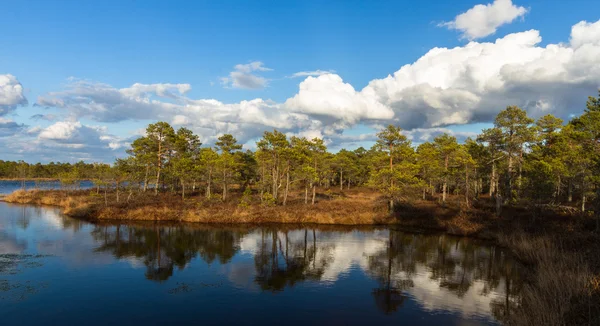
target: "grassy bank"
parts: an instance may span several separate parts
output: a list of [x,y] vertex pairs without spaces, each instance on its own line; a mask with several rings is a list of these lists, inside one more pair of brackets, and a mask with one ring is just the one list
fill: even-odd
[[407,228],[434,229],[452,234],[479,237],[493,240],[512,251],[518,259],[530,267],[526,285],[520,290],[520,298],[513,310],[505,314],[503,322],[512,325],[600,325],[600,236],[595,231],[595,222],[592,217],[569,209],[548,207],[528,207],[526,203],[512,207],[505,207],[501,216],[495,216],[493,205],[489,199],[482,198],[467,209],[451,197],[446,206],[434,201],[418,201],[397,204],[394,214],[389,214],[386,200],[378,194],[367,189],[356,189],[342,192],[324,191],[317,194],[316,205],[304,204],[304,193],[296,193],[291,195],[286,206],[274,206],[262,205],[257,194],[243,205],[241,194],[236,194],[226,203],[216,199],[209,200],[199,195],[193,195],[184,200],[179,196],[166,193],[155,196],[151,193],[130,195],[122,192],[117,202],[116,193],[97,194],[93,191],[18,191],[5,198],[7,202],[61,206],[67,215],[101,222],[113,220],[188,222],[232,224],[237,223],[309,223],[351,225],[392,224]]
[[202,196],[196,196],[183,200],[178,196],[166,193],[155,196],[149,193],[130,196],[126,193],[120,195],[119,201],[116,200],[116,194],[110,193],[105,199],[102,193],[98,194],[92,191],[79,191],[34,190],[30,191],[17,191],[3,199],[8,202],[26,204],[52,205],[62,207],[66,215],[91,220],[135,220],[213,223],[306,223],[352,225],[386,224],[397,222],[394,218],[389,216],[384,199],[375,193],[357,191],[340,194],[318,194],[318,201],[315,205],[305,204],[300,195],[290,198],[286,206],[265,205],[258,201],[249,201],[242,205],[240,198],[233,198],[226,202],[216,199],[207,199]]

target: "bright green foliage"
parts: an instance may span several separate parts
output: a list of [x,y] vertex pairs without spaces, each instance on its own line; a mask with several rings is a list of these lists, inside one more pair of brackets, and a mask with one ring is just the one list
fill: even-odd
[[441,157],[437,147],[431,143],[427,142],[418,146],[416,153],[416,162],[419,167],[419,178],[424,181],[423,192],[423,199],[425,199],[427,192],[433,196],[434,192],[433,185],[438,182],[443,174],[443,168],[439,159]]
[[444,135],[439,136],[434,139],[434,145],[436,149],[440,156],[440,160],[442,161],[443,171],[442,175],[443,179],[442,194],[442,201],[446,202],[447,191],[448,185],[448,178],[451,172],[450,169],[459,163],[457,161],[458,157],[459,145],[456,138],[447,134],[442,134]]
[[[422,181],[417,177],[419,170],[416,160],[415,153],[410,141],[402,134],[400,128],[391,125],[377,134],[378,140],[372,149],[373,157],[371,162],[372,166],[369,184],[376,188],[390,198],[391,207],[393,210],[393,202],[398,199],[403,198],[412,193],[422,185]],[[389,168],[385,167],[389,161]]]
[[216,146],[220,153],[219,157],[216,163],[217,175],[219,177],[222,184],[222,200],[226,202],[229,186],[239,175],[239,171],[240,163],[236,154],[236,152],[242,149],[242,145],[238,144],[236,138],[229,134],[226,134],[219,137],[216,143]]
[[513,187],[516,172],[515,165],[518,164],[518,183],[519,189],[521,184],[521,173],[524,153],[526,144],[534,140],[535,130],[531,125],[534,120],[528,117],[526,111],[516,106],[509,106],[498,114],[494,123],[495,127],[499,129],[502,135],[501,148],[505,154],[507,162],[506,179],[506,187],[505,198],[511,200],[516,198],[516,194]]

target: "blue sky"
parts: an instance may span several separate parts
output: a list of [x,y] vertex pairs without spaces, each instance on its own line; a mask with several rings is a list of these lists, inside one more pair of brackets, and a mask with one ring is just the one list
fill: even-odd
[[[0,1],[3,14],[0,27],[0,74],[14,77],[3,83],[12,90],[0,94],[0,129],[0,141],[4,147],[0,154],[8,159],[48,160],[108,160],[120,155],[139,129],[158,119],[177,121],[201,134],[207,144],[219,133],[231,132],[250,148],[259,131],[277,128],[292,134],[326,137],[332,148],[368,145],[376,128],[388,123],[401,124],[416,142],[447,129],[460,137],[489,125],[494,114],[510,102],[525,107],[534,117],[543,111],[564,117],[581,112],[586,95],[594,95],[600,81],[593,57],[600,44],[600,1],[508,0],[442,1],[20,1]],[[430,59],[422,57],[434,48],[463,49],[470,44],[500,58],[515,56],[489,72],[484,62],[472,66],[473,54],[449,53]],[[405,65],[413,65],[403,81],[402,76],[372,87],[367,86],[400,70]],[[483,46],[511,35],[517,35],[510,45]],[[152,90],[122,92],[136,83],[155,86]],[[568,85],[569,94],[540,90],[541,84],[561,89]],[[581,22],[587,22],[574,39],[571,28]],[[157,84],[177,96],[156,94]],[[312,77],[289,78],[298,72],[314,72]],[[542,39],[533,41],[535,35],[517,34],[534,29]],[[205,99],[218,100],[219,105],[194,102]],[[467,85],[461,75],[474,77],[477,81]],[[240,103],[261,98],[248,109]],[[15,96],[16,84],[22,86],[21,96]],[[185,84],[184,91],[166,84]],[[521,81],[519,68],[530,83]],[[560,46],[560,50],[548,50],[547,46]],[[438,62],[429,70],[427,61]],[[551,71],[559,64],[564,71]],[[485,24],[496,31],[481,29]],[[446,72],[457,69],[456,76]],[[455,17],[467,13],[461,21]],[[541,83],[539,76],[548,77]]]

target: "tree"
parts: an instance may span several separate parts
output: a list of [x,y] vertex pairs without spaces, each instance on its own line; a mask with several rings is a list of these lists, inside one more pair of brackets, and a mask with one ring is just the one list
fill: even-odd
[[194,178],[195,167],[198,161],[199,157],[201,143],[198,136],[194,135],[192,131],[186,128],[179,128],[173,139],[173,143],[174,155],[172,159],[172,166],[174,174],[180,180],[182,191],[182,199],[185,199],[185,187],[186,183],[190,178]]
[[173,142],[175,135],[174,129],[166,122],[158,122],[154,124],[150,124],[146,130],[149,145],[153,150],[156,158],[155,162],[156,170],[155,193],[157,196],[159,189],[161,172],[164,166],[166,158],[170,155],[170,151],[172,150]]
[[355,175],[357,165],[355,153],[342,148],[334,157],[334,165],[339,173],[339,182],[340,190],[343,190],[344,182],[344,176],[346,176],[348,187],[350,187],[350,181],[354,173]]
[[235,176],[236,170],[239,166],[239,164],[236,159],[235,152],[241,150],[242,146],[241,144],[237,144],[237,139],[230,134],[224,134],[218,138],[218,140],[215,144],[217,149],[221,152],[217,164],[217,168],[220,172],[221,181],[223,186],[222,193],[222,200],[226,201],[227,197],[227,193],[229,185]]
[[572,125],[575,138],[579,140],[584,151],[581,158],[583,176],[582,177],[582,210],[585,210],[585,199],[588,194],[589,185],[593,185],[596,190],[596,194],[589,194],[594,196],[594,209],[596,216],[596,229],[600,232],[600,90],[598,98],[589,97],[587,102],[585,112],[579,117],[574,119],[569,123]]
[[263,137],[257,142],[257,146],[263,166],[266,166],[269,171],[270,179],[271,193],[277,202],[279,199],[279,190],[282,185],[282,181],[286,176],[286,184],[284,198],[284,203],[285,203],[289,189],[290,175],[290,163],[291,155],[290,144],[287,139],[286,135],[276,130],[272,132],[264,132]]
[[437,147],[433,143],[426,142],[418,146],[416,153],[416,159],[419,169],[419,176],[424,182],[422,197],[425,201],[427,190],[433,196],[434,191],[433,188],[433,182],[441,176],[443,172],[443,170],[439,160],[440,154]]
[[[411,188],[420,187],[421,183],[417,176],[418,170],[413,149],[410,142],[401,132],[401,128],[390,125],[384,130],[377,134],[379,138],[372,150],[371,173],[369,183],[384,193],[389,199],[390,212],[394,212],[394,202],[399,198],[403,197]],[[384,169],[384,161],[389,161],[389,169]]]
[[[384,151],[388,150],[389,160],[389,169],[390,173],[393,173],[394,156],[396,156],[399,151],[398,148],[406,143],[407,139],[403,134],[401,134],[402,128],[394,126],[390,124],[383,130],[377,133],[378,140],[376,142],[380,149]],[[393,179],[391,179],[391,187],[393,187]]]
[[210,199],[211,193],[212,183],[216,169],[219,160],[219,156],[215,150],[211,148],[202,148],[199,153],[199,164],[196,168],[200,174],[204,177],[206,184],[206,190],[205,194],[206,198]]
[[495,127],[499,129],[502,135],[502,147],[506,155],[507,161],[507,172],[506,197],[509,201],[515,198],[513,191],[513,185],[515,170],[513,165],[517,162],[519,169],[518,185],[520,188],[522,164],[525,144],[533,140],[534,130],[531,126],[534,120],[528,117],[526,111],[516,106],[508,106],[505,110],[501,111],[496,117],[494,123]]
[[499,183],[498,161],[505,157],[502,151],[503,138],[502,131],[498,128],[492,128],[490,129],[484,129],[481,134],[476,138],[478,142],[487,144],[485,156],[487,156],[487,159],[484,165],[488,165],[491,166],[489,180],[489,197],[498,196]]
[[455,164],[456,155],[459,149],[459,146],[456,138],[447,134],[442,134],[444,135],[439,136],[434,139],[434,144],[442,160],[443,169],[444,169],[443,175],[442,196],[442,202],[445,203],[448,189],[448,181],[449,167],[451,164]]

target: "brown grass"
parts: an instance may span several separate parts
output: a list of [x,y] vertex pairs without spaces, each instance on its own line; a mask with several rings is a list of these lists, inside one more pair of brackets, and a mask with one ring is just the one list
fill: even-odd
[[50,205],[62,207],[66,215],[93,220],[135,220],[215,223],[305,223],[351,225],[362,225],[396,223],[395,219],[388,214],[385,202],[372,193],[352,192],[342,195],[326,195],[320,194],[318,203],[314,205],[306,205],[300,196],[291,196],[287,206],[262,206],[258,200],[245,207],[238,205],[240,199],[235,197],[226,202],[218,200],[208,200],[200,196],[193,197],[183,200],[178,196],[169,193],[156,196],[149,194],[137,194],[127,203],[127,194],[121,194],[121,201],[117,203],[115,193],[110,194],[106,205],[103,196],[89,191],[77,191],[69,192],[53,190],[33,190],[31,191],[17,191],[3,199],[13,203]]

